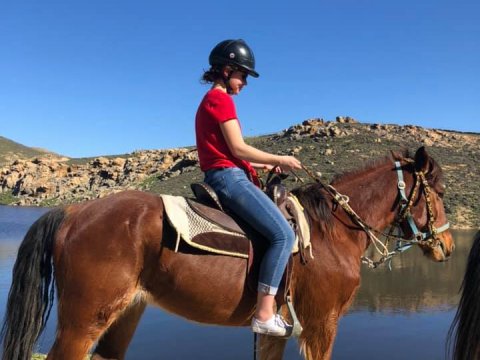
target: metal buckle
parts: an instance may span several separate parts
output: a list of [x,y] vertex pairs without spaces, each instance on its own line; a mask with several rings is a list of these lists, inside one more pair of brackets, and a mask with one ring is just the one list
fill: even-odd
[[340,199],[342,199],[340,200],[346,203],[348,203],[350,199],[349,198],[347,195],[341,195]]
[[398,181],[398,188],[402,190],[405,189],[406,185],[404,181]]

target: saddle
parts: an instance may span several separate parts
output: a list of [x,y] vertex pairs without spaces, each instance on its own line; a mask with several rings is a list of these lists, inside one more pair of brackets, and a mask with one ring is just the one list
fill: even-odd
[[196,199],[201,203],[205,205],[210,207],[220,209],[218,210],[224,211],[216,193],[208,184],[204,182],[198,183],[191,183],[191,189]]
[[[214,190],[207,183],[193,183],[191,189],[196,198],[186,198],[177,196],[161,195],[163,200],[168,221],[177,233],[177,238],[174,251],[179,251],[182,242],[194,248],[208,253],[225,255],[247,259],[247,287],[255,294],[258,281],[258,276],[261,260],[268,244],[254,229],[233,214],[227,212],[222,206]],[[297,234],[297,240],[292,253],[301,253],[304,258],[303,250],[311,247],[309,241],[309,227],[301,206],[297,199],[289,195],[283,184],[276,182],[266,192],[277,205],[292,225]],[[284,300],[285,289],[288,288],[288,282],[289,276],[284,275],[277,297],[277,302],[281,304]],[[289,266],[285,272],[289,274]]]
[[[296,234],[296,242],[292,252],[295,253],[301,250],[309,248],[311,257],[314,258],[311,250],[309,226],[303,208],[296,197],[290,194],[285,186],[280,182],[284,179],[283,174],[276,174],[272,179],[268,178],[265,192],[269,197],[277,206],[292,227]],[[215,191],[205,182],[191,184],[192,191],[196,199],[186,199],[187,202],[194,211],[208,221],[216,224],[221,227],[245,235],[244,228],[249,226],[246,224],[242,224],[241,220],[224,210]],[[305,258],[304,253],[301,258]]]

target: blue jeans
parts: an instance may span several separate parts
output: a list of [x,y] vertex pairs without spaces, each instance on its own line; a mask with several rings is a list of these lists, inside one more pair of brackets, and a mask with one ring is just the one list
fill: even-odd
[[205,173],[205,182],[213,188],[218,195],[222,205],[246,222],[269,241],[269,246],[265,254],[260,267],[258,291],[266,294],[275,295],[277,291],[288,261],[295,239],[295,235],[292,229],[278,208],[267,195],[250,181],[243,170],[239,168],[211,169]]

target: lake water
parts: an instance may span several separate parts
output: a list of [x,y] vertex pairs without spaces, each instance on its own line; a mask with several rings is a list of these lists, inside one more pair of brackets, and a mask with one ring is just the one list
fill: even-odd
[[[458,293],[474,231],[453,231],[457,248],[451,260],[445,263],[434,263],[423,257],[419,249],[412,249],[393,261],[393,272],[384,267],[375,270],[363,269],[362,274],[362,284],[355,301],[348,314],[341,319],[332,359],[445,359],[444,346],[447,332],[454,315],[459,298]],[[253,350],[252,335],[248,328],[229,328],[194,324],[155,308],[148,308],[143,316],[127,354],[127,359],[228,359],[251,359]],[[11,279],[11,272],[15,259],[17,248],[28,228],[47,209],[37,208],[20,208],[0,206],[0,310],[2,319]],[[53,311],[37,350],[47,352],[53,341],[56,317]],[[284,359],[293,360],[301,359],[295,340],[289,340]]]

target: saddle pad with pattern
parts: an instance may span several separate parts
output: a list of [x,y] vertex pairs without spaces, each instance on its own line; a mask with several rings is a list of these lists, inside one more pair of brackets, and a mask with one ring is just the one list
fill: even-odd
[[179,243],[181,239],[191,246],[195,248],[214,253],[248,259],[250,246],[249,241],[245,235],[239,231],[228,229],[216,223],[210,221],[201,216],[190,206],[185,198],[180,196],[161,195],[169,223],[177,231],[177,238],[175,251],[178,251]]

